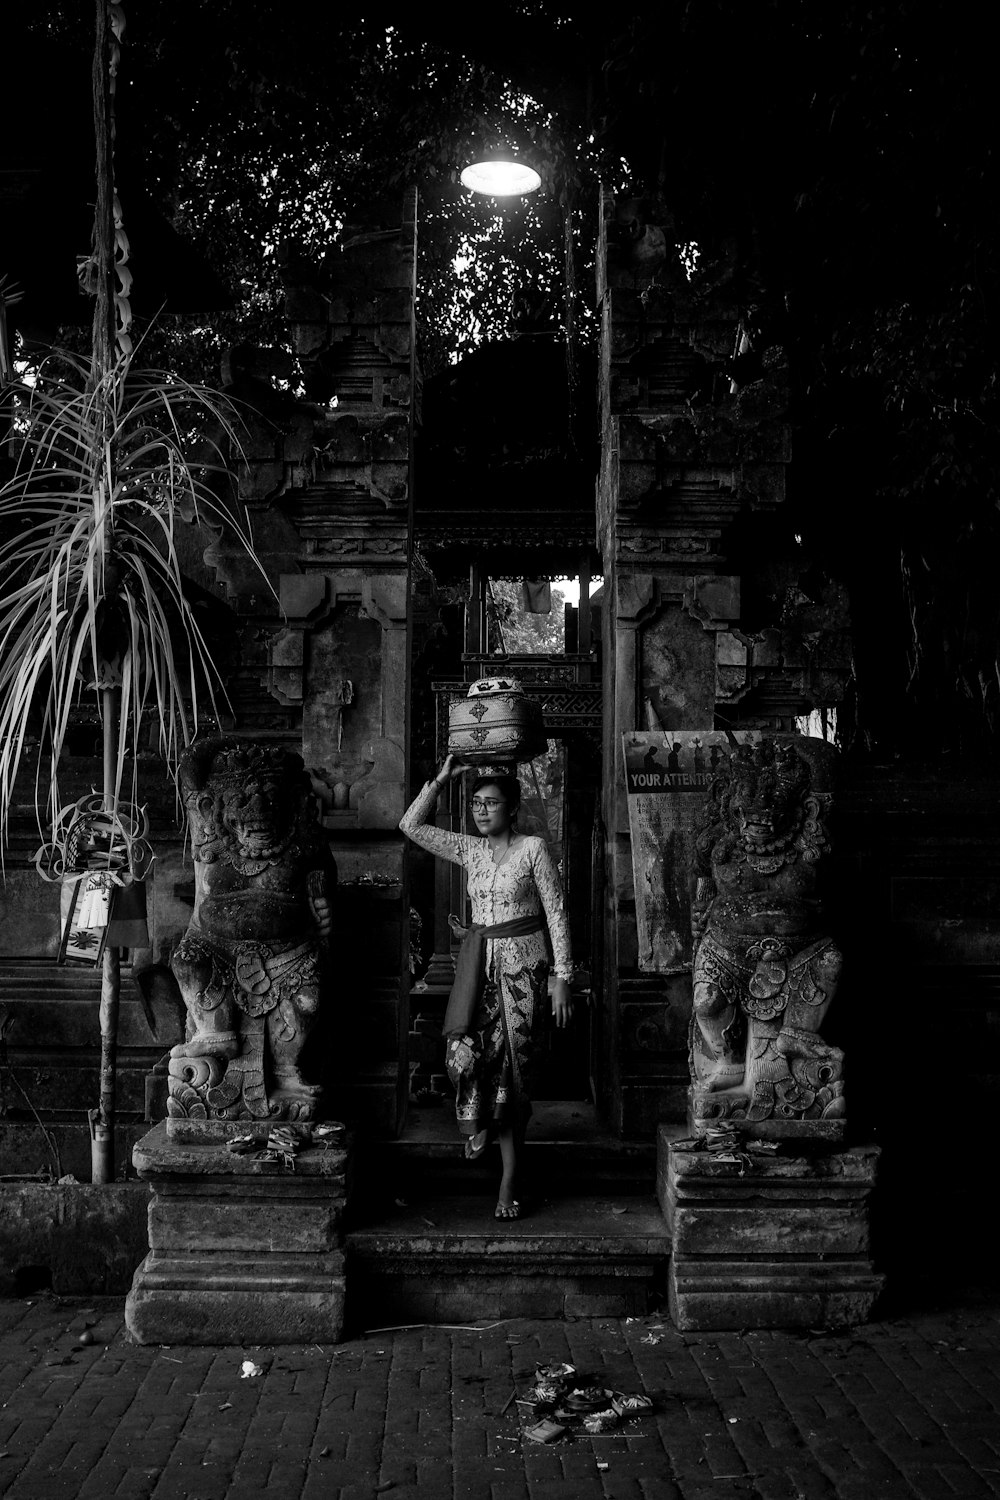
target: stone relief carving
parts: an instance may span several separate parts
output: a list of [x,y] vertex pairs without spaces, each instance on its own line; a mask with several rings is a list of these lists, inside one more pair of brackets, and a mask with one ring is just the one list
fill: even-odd
[[818,1032],[836,991],[843,959],[835,940],[825,931],[817,884],[821,861],[828,847],[825,825],[834,748],[819,739],[777,736],[738,748],[713,781],[697,840],[697,876],[691,916],[695,943],[690,1057],[692,1114],[696,1122],[722,1118],[749,1123],[769,1121],[767,1134],[842,1134],[844,1112],[842,1051],[824,1042]]
[[298,1064],[320,1003],[322,958],[331,933],[331,892],[336,872],[319,832],[310,785],[300,757],[281,746],[257,745],[218,735],[195,743],[181,759],[180,778],[195,862],[195,906],[190,924],[170,963],[185,1002],[191,1035],[172,1049],[169,1064],[169,1116],[225,1120],[314,1118],[320,1089],[303,1078]]
[[498,546],[511,546],[514,538],[518,553],[537,548],[550,556],[556,549],[571,550],[578,555],[593,547],[593,515],[581,516],[565,512],[546,512],[544,524],[539,524],[538,513],[508,510],[503,512],[477,513],[472,517],[465,512],[443,518],[441,511],[424,514],[419,527],[419,546],[425,555],[483,546],[485,537]]

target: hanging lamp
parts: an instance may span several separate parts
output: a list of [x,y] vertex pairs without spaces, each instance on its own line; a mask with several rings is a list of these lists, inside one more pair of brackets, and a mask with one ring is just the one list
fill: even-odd
[[538,189],[541,184],[540,174],[526,161],[511,154],[498,156],[486,157],[466,166],[460,174],[461,183],[473,192],[496,197],[509,197],[528,194]]

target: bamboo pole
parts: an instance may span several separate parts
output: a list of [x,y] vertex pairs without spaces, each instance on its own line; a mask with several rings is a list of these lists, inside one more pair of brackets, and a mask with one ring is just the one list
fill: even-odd
[[[116,1107],[116,1080],[121,981],[121,957],[119,947],[106,943],[102,958],[102,980],[99,1013],[101,1044],[98,1109],[90,1112],[92,1151],[92,1183],[105,1184],[114,1181],[115,1165],[114,1134]],[[116,728],[120,709],[120,691],[106,687],[102,691],[103,801],[105,812],[115,812],[116,748]],[[108,916],[109,924],[113,916],[114,894],[113,887],[109,893]]]
[[[91,379],[96,392],[105,387],[114,363],[115,340],[114,275],[114,215],[113,134],[110,62],[112,39],[107,0],[96,0],[95,41],[92,78],[96,157],[96,197],[94,239],[96,302],[93,326]],[[102,960],[102,982],[99,1014],[101,1043],[98,1109],[90,1111],[92,1154],[92,1182],[103,1185],[113,1181],[115,1169],[114,1132],[116,1106],[116,1075],[121,976],[120,951],[106,942]],[[103,768],[102,794],[105,812],[116,811],[117,727],[121,698],[113,688],[101,688]],[[102,568],[112,550],[112,538],[107,534],[100,558]],[[108,922],[113,914],[114,890],[109,891]],[[103,452],[106,434],[103,430],[94,434]],[[110,516],[102,522],[110,534]],[[95,661],[95,668],[100,674],[101,664]]]
[[92,74],[93,113],[96,148],[95,172],[96,192],[93,246],[96,299],[92,338],[92,382],[97,389],[113,367],[115,342],[114,269],[114,198],[112,101],[110,69],[112,37],[107,0],[96,0],[95,35]]
[[92,1150],[92,1183],[107,1184],[114,1180],[115,1166],[114,1138],[116,1093],[117,1046],[120,1000],[120,950],[109,945],[104,949],[100,1008],[101,1054],[98,1109],[91,1112]]

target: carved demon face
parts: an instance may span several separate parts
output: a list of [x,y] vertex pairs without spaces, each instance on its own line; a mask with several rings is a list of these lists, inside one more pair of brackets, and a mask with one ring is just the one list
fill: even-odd
[[180,780],[188,812],[195,859],[210,863],[221,858],[274,862],[287,857],[314,819],[312,798],[301,757],[279,746],[256,745],[226,736],[208,736],[187,748],[180,762]]
[[735,829],[746,847],[763,849],[786,840],[795,830],[801,820],[803,794],[807,777],[804,765],[796,760],[762,765],[756,764],[739,768],[729,806]]
[[241,854],[258,858],[273,854],[287,842],[294,828],[295,809],[280,776],[263,773],[249,776],[241,785],[227,787],[223,796],[222,819],[226,832],[235,843]]

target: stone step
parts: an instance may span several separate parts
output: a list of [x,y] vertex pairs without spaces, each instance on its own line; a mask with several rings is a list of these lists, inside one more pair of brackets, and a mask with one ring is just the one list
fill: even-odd
[[[21,1171],[25,1159],[33,1170],[44,1155],[47,1166],[54,1165],[38,1121],[48,1129],[57,1142],[63,1171],[89,1178],[90,1143],[87,1111],[97,1105],[99,1092],[101,972],[95,968],[0,959],[0,1013],[4,1017],[7,1067],[0,1081],[3,1121],[0,1127],[0,1174]],[[134,1126],[121,1159],[128,1162],[134,1140],[145,1131],[148,1077],[169,1046],[183,1035],[178,1016],[160,1009],[156,1016],[158,1036],[152,1033],[127,966],[122,973],[116,1076],[118,1120],[122,1126]]]
[[[650,1140],[620,1140],[597,1120],[592,1104],[580,1101],[543,1101],[535,1105],[524,1148],[522,1179],[525,1192],[540,1197],[604,1195],[651,1195],[656,1189],[656,1145]],[[369,1141],[360,1147],[358,1188],[370,1211],[401,1198],[412,1203],[422,1198],[489,1194],[500,1174],[499,1149],[491,1145],[478,1162],[467,1162],[452,1108],[443,1105],[428,1109],[411,1109],[403,1134],[396,1140]]]
[[496,1191],[486,1195],[426,1199],[372,1222],[356,1223],[346,1237],[349,1330],[407,1323],[463,1323],[519,1317],[632,1316],[645,1314],[663,1295],[670,1250],[670,1236],[655,1199],[632,1196],[561,1198],[525,1204],[524,1217],[516,1221],[495,1220]]
[[[500,1177],[499,1149],[491,1146],[477,1163],[466,1161],[461,1143],[431,1154],[417,1151],[387,1151],[380,1146],[360,1148],[359,1193],[373,1205],[388,1205],[400,1198],[410,1203],[429,1197],[488,1195]],[[656,1174],[655,1156],[648,1152],[631,1156],[590,1154],[571,1143],[542,1141],[526,1144],[519,1173],[525,1192],[533,1196],[576,1197],[598,1194],[648,1196],[654,1191]]]
[[[11,1118],[12,1114],[0,1120],[0,1178],[28,1173],[49,1172],[54,1178],[71,1173],[80,1183],[89,1183],[91,1175],[91,1139],[86,1113],[82,1110],[75,1119],[59,1119],[47,1114],[42,1115],[43,1130],[35,1118]],[[132,1149],[138,1139],[148,1131],[149,1125],[137,1117],[123,1123],[120,1113],[114,1135],[114,1158],[118,1175],[131,1175]],[[96,1082],[91,1101],[97,1102]]]

